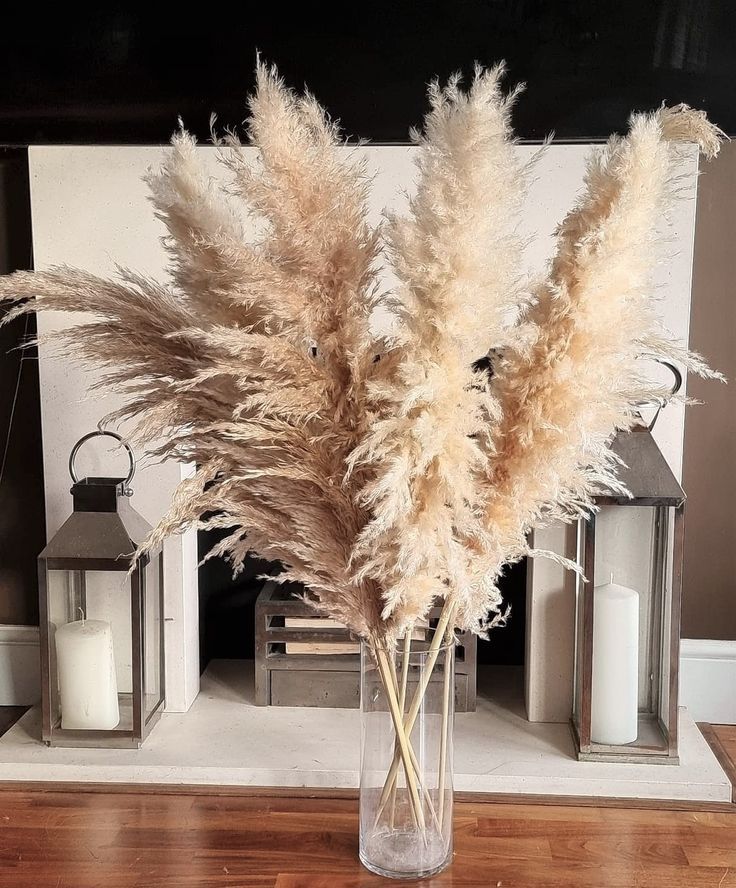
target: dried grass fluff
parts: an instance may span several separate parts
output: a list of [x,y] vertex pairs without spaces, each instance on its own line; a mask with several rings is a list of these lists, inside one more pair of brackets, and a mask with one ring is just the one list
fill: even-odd
[[[11,306],[4,319],[43,309],[90,313],[94,319],[58,334],[69,356],[105,370],[100,385],[123,394],[127,402],[113,419],[134,421],[131,437],[158,457],[196,463],[196,474],[183,481],[146,547],[188,527],[227,529],[211,555],[228,557],[237,573],[249,552],[284,563],[282,578],[307,586],[315,605],[378,646],[400,634],[439,599],[447,601],[446,622],[481,632],[502,612],[496,581],[504,565],[527,554],[528,529],[553,519],[571,520],[589,510],[596,490],[617,483],[608,444],[616,430],[630,427],[637,404],[658,394],[641,373],[641,357],[669,357],[704,375],[705,364],[661,332],[648,281],[656,255],[655,222],[672,196],[673,142],[694,140],[707,157],[716,155],[722,134],[700,112],[681,106],[633,116],[628,134],[591,153],[583,194],[557,233],[557,250],[544,281],[534,287],[520,275],[521,246],[516,230],[529,174],[515,150],[509,115],[516,94],[502,91],[503,67],[477,69],[467,92],[455,76],[446,87],[430,86],[430,109],[417,141],[417,191],[405,216],[387,218],[384,231],[368,222],[369,177],[354,153],[339,151],[341,134],[313,97],[288,91],[274,69],[259,63],[247,135],[260,154],[257,166],[248,163],[235,134],[223,139],[219,159],[230,176],[226,188],[214,182],[202,168],[192,136],[179,131],[159,170],[147,177],[154,209],[168,231],[169,281],[160,284],[122,268],[114,281],[66,267],[0,278],[0,299]],[[368,319],[379,304],[394,317],[395,336],[388,342],[375,338]],[[376,266],[384,253],[400,281],[395,293],[380,290]],[[243,208],[260,220],[258,241],[249,240],[241,221]],[[495,353],[493,381],[474,362]]]

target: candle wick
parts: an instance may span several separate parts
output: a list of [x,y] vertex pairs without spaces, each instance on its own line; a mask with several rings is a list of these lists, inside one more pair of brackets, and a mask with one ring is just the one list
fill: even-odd
[[79,607],[78,609],[81,615],[81,621],[83,625],[85,622],[86,616],[84,611],[82,607]]
[[614,575],[612,571],[610,574],[610,584],[613,584],[614,580]]

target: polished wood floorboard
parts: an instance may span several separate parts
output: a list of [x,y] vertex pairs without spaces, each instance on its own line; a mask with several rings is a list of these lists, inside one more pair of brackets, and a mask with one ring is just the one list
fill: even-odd
[[[357,860],[357,804],[355,800],[226,796],[38,792],[24,793],[0,792],[0,885],[4,888],[175,888],[217,886],[259,888],[350,888],[387,884],[363,870]],[[736,813],[607,808],[466,802],[457,805],[455,821],[455,859],[449,870],[423,884],[435,886],[502,886],[506,888],[600,886],[630,888],[636,886],[736,888]]]
[[[20,791],[4,788],[0,793],[0,888],[204,888],[210,886],[253,888],[360,888],[390,884],[364,871],[357,860],[357,804],[354,799],[256,796],[191,793]],[[442,874],[417,885],[477,888],[693,888],[736,888],[736,807],[722,806],[716,811],[586,806],[463,801],[456,806],[454,863]],[[717,730],[722,745],[736,753],[736,728]]]
[[736,805],[736,726],[700,724],[699,728],[722,766],[732,785],[732,800]]
[[727,772],[732,779],[732,782],[736,782],[733,778],[736,778],[736,726],[713,726],[712,729],[725,755]]

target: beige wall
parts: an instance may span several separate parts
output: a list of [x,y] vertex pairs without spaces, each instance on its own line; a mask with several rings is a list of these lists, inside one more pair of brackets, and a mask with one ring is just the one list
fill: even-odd
[[687,394],[706,403],[688,409],[685,426],[683,485],[687,493],[683,617],[682,635],[687,638],[736,639],[736,142],[725,144],[718,160],[704,165],[698,192],[690,337],[691,347],[706,356],[710,364],[721,371],[730,381],[727,386],[690,377]]

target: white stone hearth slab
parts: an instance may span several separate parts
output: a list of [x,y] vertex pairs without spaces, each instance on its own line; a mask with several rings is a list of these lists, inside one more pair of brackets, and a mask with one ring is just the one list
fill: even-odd
[[[0,780],[221,785],[225,786],[356,787],[358,782],[359,720],[358,711],[321,709],[255,707],[253,700],[253,662],[232,660],[212,662],[202,678],[202,691],[188,713],[166,713],[141,750],[47,749],[40,741],[40,713],[33,708],[0,740]],[[727,778],[687,711],[681,711],[681,762],[680,766],[581,763],[575,760],[569,726],[562,724],[529,723],[523,715],[523,684],[520,669],[480,670],[478,711],[456,716],[456,789],[462,791],[713,801],[729,801],[731,789]]]

